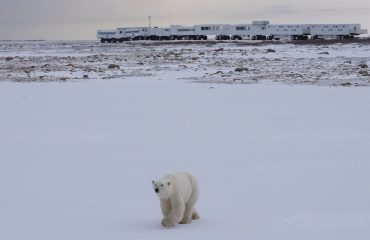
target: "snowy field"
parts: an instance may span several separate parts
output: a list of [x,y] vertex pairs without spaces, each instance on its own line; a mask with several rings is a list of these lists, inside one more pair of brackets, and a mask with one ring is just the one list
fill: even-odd
[[[370,88],[366,87],[318,86],[312,84],[289,82],[260,81],[256,84],[220,84],[211,77],[201,85],[195,76],[205,74],[203,70],[195,71],[192,64],[185,64],[187,68],[163,62],[158,72],[153,72],[153,65],[120,64],[120,69],[111,70],[117,77],[103,81],[103,76],[110,76],[110,71],[86,73],[77,66],[83,65],[83,53],[69,52],[62,48],[16,51],[0,51],[3,65],[18,67],[22,65],[11,65],[9,61],[23,61],[27,65],[35,65],[30,77],[34,81],[48,58],[59,58],[48,62],[52,66],[67,65],[61,58],[75,58],[75,70],[66,81],[56,80],[57,71],[50,67],[48,81],[25,82],[26,77],[10,71],[11,77],[0,83],[0,239],[4,240],[185,239],[242,239],[265,240],[273,239],[312,240],[368,240],[370,234]],[[189,225],[181,225],[168,229],[162,228],[159,202],[151,186],[151,180],[176,171],[190,171],[198,178],[201,196],[196,206],[201,218]],[[369,63],[369,56],[356,48],[343,47],[341,57],[330,59],[338,52],[331,49],[337,46],[328,45],[328,54],[320,59],[333,66],[350,54],[351,64],[354,68],[364,62]],[[117,58],[124,58],[125,48],[109,47],[107,51],[117,51]],[[253,46],[265,55],[263,48],[290,49],[284,45],[272,46]],[[219,51],[232,57],[231,51],[235,46],[230,45]],[[99,65],[118,63],[110,57]],[[366,83],[365,78],[353,76],[352,81]],[[175,45],[171,51],[180,52],[184,46]],[[80,79],[79,75],[89,74],[89,79]],[[143,74],[143,67],[149,68],[148,74]],[[60,77],[71,70],[61,70]],[[30,42],[25,48],[38,45]],[[202,48],[197,44],[188,49]],[[366,45],[363,50],[368,53],[370,48]],[[92,51],[104,51],[101,46]],[[310,49],[323,46],[304,46]],[[200,68],[207,62],[201,59]],[[231,74],[250,74],[244,71]],[[13,60],[4,61],[12,55]],[[222,48],[218,45],[209,48]]]
[[275,42],[262,43],[258,41],[222,42],[213,41],[191,42],[182,41],[164,42],[130,42],[119,44],[102,44],[95,42],[53,42],[47,41],[11,42],[0,42],[0,80],[8,80],[24,82],[33,81],[70,81],[96,79],[117,79],[146,76],[159,77],[168,73],[181,72],[181,78],[191,81],[206,83],[224,83],[251,84],[267,82],[277,82],[292,85],[353,86],[370,86],[370,39],[357,42],[341,43],[335,42],[330,44],[313,41],[304,41],[308,44],[279,44]]

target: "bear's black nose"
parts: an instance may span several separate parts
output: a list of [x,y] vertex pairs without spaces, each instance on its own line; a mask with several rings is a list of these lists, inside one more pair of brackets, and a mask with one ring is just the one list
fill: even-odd
[[159,191],[159,189],[157,188],[155,188],[155,192],[158,193]]

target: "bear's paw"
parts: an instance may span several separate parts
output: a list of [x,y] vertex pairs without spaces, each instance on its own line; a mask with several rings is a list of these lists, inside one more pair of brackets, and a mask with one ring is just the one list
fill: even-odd
[[176,223],[169,218],[164,218],[161,223],[162,225],[163,226],[167,228],[168,228],[172,227],[176,225]]

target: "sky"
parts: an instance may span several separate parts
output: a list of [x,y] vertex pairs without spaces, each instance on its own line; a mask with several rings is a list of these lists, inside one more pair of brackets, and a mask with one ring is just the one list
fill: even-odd
[[143,26],[148,26],[148,16],[151,16],[152,26],[166,26],[173,24],[190,25],[208,23],[249,23],[254,20],[268,20],[272,23],[278,24],[291,23],[362,23],[362,28],[370,29],[370,0],[354,0],[350,1],[336,0],[258,0],[254,1],[246,0],[161,0],[0,0],[0,40],[33,40],[37,39],[54,40],[89,40],[96,39],[96,29],[114,29],[118,27]]

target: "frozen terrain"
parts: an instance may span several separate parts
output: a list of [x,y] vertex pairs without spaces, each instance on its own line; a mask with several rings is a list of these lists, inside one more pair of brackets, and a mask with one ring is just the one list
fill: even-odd
[[0,80],[27,81],[63,81],[97,79],[119,79],[140,76],[147,76],[160,77],[170,72],[183,72],[180,77],[193,81],[207,83],[245,83],[278,82],[288,84],[336,86],[370,86],[370,73],[368,69],[370,62],[370,41],[334,43],[330,44],[312,41],[305,44],[279,44],[275,42],[265,43],[251,42],[217,42],[213,41],[197,42],[176,41],[172,42],[129,42],[121,44],[102,44],[95,42],[36,42],[0,42]]
[[[247,239],[368,240],[370,232],[370,87],[342,87],[312,86],[302,82],[282,81],[287,84],[259,80],[257,84],[215,84],[213,78],[195,78],[218,69],[209,55],[209,64],[204,59],[197,63],[181,62],[188,67],[179,67],[177,61],[149,64],[151,58],[129,59],[119,70],[86,72],[83,68],[88,65],[89,48],[67,50],[55,43],[36,50],[39,43],[30,43],[21,48],[17,42],[8,53],[2,51],[1,74],[10,74],[9,81],[0,81],[0,240],[178,239]],[[197,207],[202,218],[189,225],[179,225],[169,230],[160,226],[161,214],[158,200],[152,189],[151,180],[175,171],[190,171],[198,178],[201,194]],[[154,50],[144,48],[136,52],[118,45],[108,48],[109,54],[100,47],[92,47],[98,56],[108,54],[107,59],[91,63],[95,70],[118,62],[112,56],[126,59],[126,54],[149,55],[152,51],[197,52],[202,46],[155,46]],[[368,60],[369,46],[350,49],[348,45],[342,48],[327,45],[329,54],[317,59],[325,68],[350,59],[352,68]],[[221,72],[231,67],[239,47],[225,44],[219,55],[228,55],[230,66],[219,67]],[[34,66],[29,79],[16,70],[8,71],[4,66],[17,68],[23,65]],[[281,54],[294,55],[293,47],[279,45],[265,47],[274,49]],[[44,81],[31,82],[43,71],[45,63],[50,65],[49,77]],[[261,46],[255,46],[246,52],[259,51],[254,61],[269,56]],[[366,77],[353,75],[353,79],[345,78],[344,82],[357,82],[366,85]],[[217,45],[203,50],[206,56],[221,47]],[[56,68],[70,63],[75,66],[74,71]],[[70,79],[62,82],[56,79],[70,73]],[[194,71],[197,65],[208,70]],[[323,81],[321,85],[338,85]],[[88,79],[79,79],[86,74],[90,75]],[[115,79],[101,80],[112,75]],[[14,59],[4,62],[12,54]],[[8,61],[19,61],[12,66]],[[144,60],[145,65],[136,65]]]

